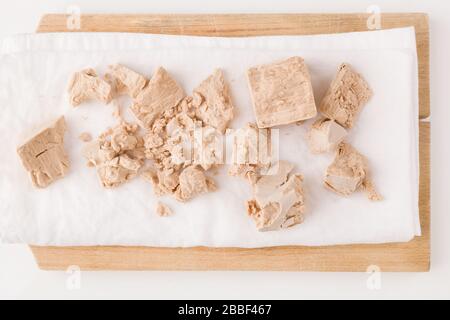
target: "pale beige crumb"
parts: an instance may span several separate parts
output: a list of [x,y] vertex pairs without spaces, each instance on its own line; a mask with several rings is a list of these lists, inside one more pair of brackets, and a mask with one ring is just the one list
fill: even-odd
[[87,132],[84,132],[79,135],[79,139],[84,142],[88,142],[92,141],[92,136],[91,134]]
[[110,84],[98,76],[94,69],[86,69],[79,72],[77,72],[73,75],[68,88],[70,102],[74,107],[79,105],[84,102],[91,100],[97,100],[101,101],[105,103],[109,103],[112,99],[112,89]]
[[60,117],[54,124],[39,133],[18,148],[17,150],[23,165],[30,175],[31,180],[34,186],[40,188],[45,188],[56,180],[64,177],[68,171],[70,166],[70,162],[67,154],[64,148],[64,136],[66,129],[65,117]]
[[167,217],[173,215],[173,212],[167,205],[160,202],[158,202],[157,205],[156,209],[156,213],[161,217]]
[[372,95],[372,92],[368,84],[361,75],[356,72],[349,64],[344,63],[340,65],[337,73],[319,107],[319,111],[326,117],[335,121],[345,128],[349,128],[353,127],[357,118],[365,104],[367,103]]
[[317,113],[311,81],[308,69],[304,61],[301,57],[292,57],[282,61],[250,68],[247,73],[248,81],[255,114],[257,122],[258,128],[267,128],[280,125],[284,125],[315,117]]

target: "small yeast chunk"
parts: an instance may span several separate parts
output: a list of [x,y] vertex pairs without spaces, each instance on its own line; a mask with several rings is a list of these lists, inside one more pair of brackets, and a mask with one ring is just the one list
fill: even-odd
[[91,100],[97,100],[103,102],[107,104],[112,100],[112,88],[110,84],[106,81],[98,76],[94,69],[87,69],[77,72],[73,75],[68,88],[70,102],[73,107],[77,106],[84,102]]
[[347,134],[347,131],[340,125],[333,120],[323,118],[316,121],[309,130],[307,139],[309,147],[312,153],[320,153],[333,151],[339,143],[343,141]]
[[367,83],[350,65],[344,63],[339,67],[338,72],[335,78],[332,82],[328,90],[319,107],[319,111],[326,117],[335,121],[345,128],[352,128],[359,114],[372,95],[372,92]]
[[142,127],[146,129],[150,129],[154,121],[166,110],[176,107],[185,96],[184,91],[163,67],[159,67],[156,72],[150,80],[148,84],[137,96],[131,108],[132,111]]
[[369,173],[367,159],[349,144],[343,142],[338,147],[334,161],[327,169],[324,182],[325,187],[343,196],[349,196],[360,188],[362,188],[366,191],[367,195],[370,200],[381,200],[382,198],[375,189],[375,188],[369,176]]
[[193,103],[196,110],[196,114],[197,118],[203,121],[207,125],[211,126],[224,133],[229,123],[233,118],[233,106],[230,95],[229,88],[224,79],[222,70],[216,69],[214,73],[201,83],[194,91],[194,98]]
[[17,149],[18,154],[25,169],[29,172],[31,180],[34,186],[38,188],[45,188],[56,180],[64,177],[69,169],[70,163],[68,156],[64,148],[64,136],[66,129],[65,117],[60,117],[53,125],[39,133]]

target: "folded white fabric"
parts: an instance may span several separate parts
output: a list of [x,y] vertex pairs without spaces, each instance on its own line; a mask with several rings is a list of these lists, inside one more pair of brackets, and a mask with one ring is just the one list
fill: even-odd
[[[6,243],[26,243],[36,245],[135,245],[180,247],[197,246],[256,247],[286,245],[325,245],[361,243],[404,242],[420,234],[418,207],[418,78],[415,35],[413,27],[380,31],[327,35],[238,38],[219,38],[95,33],[19,35],[3,39],[0,44],[0,103],[2,111],[0,118],[0,240]],[[81,132],[88,131],[95,136],[115,123],[111,107],[96,103],[85,104],[75,109],[70,106],[65,92],[71,73],[90,66],[102,73],[109,64],[122,63],[150,77],[159,65],[164,66],[183,86],[188,93],[217,67],[223,68],[230,84],[237,115],[231,126],[237,129],[255,120],[245,76],[246,70],[253,65],[268,63],[295,55],[303,57],[310,68],[317,104],[321,100],[340,63],[349,62],[368,82],[375,94],[363,110],[347,140],[369,159],[373,179],[385,200],[371,203],[362,193],[343,198],[326,190],[322,184],[323,174],[334,155],[314,155],[309,152],[305,138],[310,123],[281,127],[280,158],[294,163],[297,171],[304,174],[307,210],[304,223],[285,230],[273,232],[258,232],[246,213],[244,203],[252,197],[249,185],[241,179],[226,176],[225,170],[216,177],[219,191],[199,197],[188,203],[180,204],[171,199],[163,199],[175,212],[174,216],[162,218],[155,213],[156,199],[149,183],[137,178],[117,189],[105,190],[99,183],[94,170],[87,167],[81,154],[82,142],[77,139]],[[67,147],[72,164],[69,175],[43,190],[34,189],[16,154],[16,148],[31,133],[59,115],[65,115],[68,124]]]

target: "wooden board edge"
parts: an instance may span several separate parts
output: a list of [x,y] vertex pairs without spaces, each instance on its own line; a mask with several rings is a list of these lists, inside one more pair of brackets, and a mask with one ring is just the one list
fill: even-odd
[[423,35],[420,44],[418,40],[418,46],[417,50],[418,58],[419,90],[419,119],[422,120],[429,118],[431,114],[430,83],[430,40],[429,19],[429,15],[426,13],[422,13],[421,16],[422,23],[424,26],[422,31]]
[[[81,22],[85,21],[87,26],[91,27],[93,23],[106,20],[110,21],[111,23],[95,26],[100,30],[107,32],[127,32],[132,29],[138,32],[149,33],[145,29],[154,27],[159,28],[162,23],[168,23],[170,27],[176,27],[176,34],[183,34],[192,31],[184,28],[180,21],[185,22],[193,26],[208,26],[208,29],[200,31],[210,33],[211,28],[217,33],[230,30],[242,33],[250,32],[250,29],[244,30],[236,30],[234,27],[230,28],[231,23],[216,24],[215,26],[213,22],[228,21],[232,20],[239,24],[251,24],[254,29],[258,29],[265,28],[268,23],[274,23],[280,26],[280,20],[284,24],[290,22],[286,20],[304,19],[309,23],[316,24],[315,20],[324,21],[329,25],[329,20],[333,21],[345,19],[362,19],[366,20],[372,14],[366,13],[309,13],[250,13],[228,14],[217,14],[213,13],[197,14],[188,13],[184,14],[170,13],[158,14],[160,13],[134,14],[80,14]],[[74,17],[73,15],[57,13],[48,13],[41,16],[36,32],[77,32],[81,31],[92,32],[97,32],[93,30],[85,30],[83,23],[80,30],[68,29],[67,24],[68,18]],[[388,28],[391,28],[390,20],[397,20],[397,25],[402,25],[400,20],[405,19],[424,30],[429,28],[429,17],[428,13],[422,12],[383,12],[380,17],[388,18]],[[152,25],[147,25],[143,23],[135,23],[136,20],[155,23]],[[262,25],[255,24],[254,19],[259,19]],[[298,34],[311,34],[309,30],[305,30],[305,32]],[[160,29],[161,33],[172,29]],[[340,30],[335,30],[335,32],[345,32]]]
[[[50,271],[63,271],[74,265],[85,271],[262,271],[317,272],[365,272],[372,266],[378,266],[382,272],[428,272],[430,267],[427,257],[408,257],[403,261],[405,254],[401,248],[403,244],[391,244],[390,247],[397,246],[396,250],[386,247],[382,249],[389,254],[389,261],[381,261],[375,256],[381,254],[381,250],[376,253],[367,254],[366,250],[371,250],[378,245],[333,246],[329,248],[332,253],[325,247],[312,248],[298,247],[279,247],[256,249],[219,248],[161,248],[125,247],[30,247],[41,270]],[[304,254],[303,249],[307,249],[308,253]],[[306,258],[307,262],[301,261]]]
[[419,167],[420,165],[419,174],[419,210],[422,235],[421,237],[424,245],[423,249],[426,256],[427,269],[423,271],[429,272],[431,269],[431,121],[421,120],[419,123]]

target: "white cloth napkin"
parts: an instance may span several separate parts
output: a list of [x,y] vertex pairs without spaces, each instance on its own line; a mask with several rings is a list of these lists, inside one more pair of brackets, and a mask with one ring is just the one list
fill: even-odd
[[[0,135],[1,139],[0,166],[0,239],[6,243],[26,243],[36,245],[137,245],[178,247],[201,246],[236,247],[257,247],[287,245],[325,245],[363,243],[404,242],[420,234],[418,207],[418,78],[415,35],[413,27],[380,31],[326,35],[237,38],[218,38],[129,34],[97,34],[93,33],[18,35],[3,39],[0,44]],[[363,75],[374,91],[374,95],[365,108],[347,140],[368,157],[374,181],[384,198],[381,202],[370,202],[362,192],[343,198],[323,188],[321,178],[334,155],[312,155],[306,146],[305,135],[310,123],[282,127],[280,133],[281,143],[280,158],[294,163],[297,171],[304,175],[307,209],[304,223],[286,230],[262,233],[257,231],[252,220],[246,214],[244,202],[252,197],[250,187],[244,180],[226,176],[225,170],[215,177],[219,190],[182,205],[169,198],[161,199],[176,211],[172,217],[161,218],[155,212],[156,199],[150,185],[139,178],[114,190],[106,190],[100,186],[95,170],[86,166],[80,150],[83,144],[77,137],[86,130],[96,136],[106,128],[115,124],[112,107],[90,102],[77,108],[70,107],[65,90],[72,73],[86,67],[92,67],[103,73],[109,64],[122,63],[148,76],[160,65],[164,66],[189,93],[218,66],[223,69],[230,84],[237,116],[232,123],[233,129],[255,120],[245,77],[246,70],[251,66],[280,60],[295,55],[302,56],[307,62],[312,78],[317,104],[321,100],[340,63],[347,62]],[[46,189],[33,188],[15,150],[29,135],[60,115],[65,115],[68,126],[66,145],[72,164],[69,174]]]

